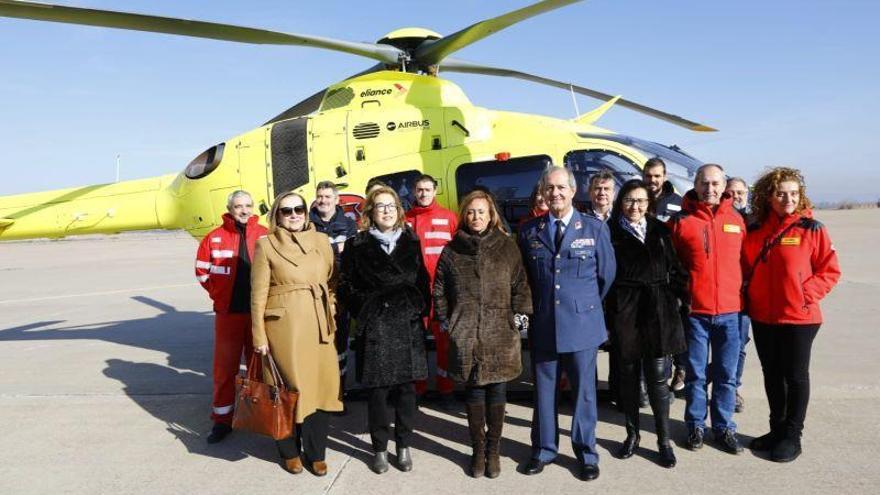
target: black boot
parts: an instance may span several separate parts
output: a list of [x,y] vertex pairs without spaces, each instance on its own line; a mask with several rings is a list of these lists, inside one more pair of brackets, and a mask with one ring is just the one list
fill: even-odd
[[648,386],[648,393],[654,418],[659,455],[658,464],[666,468],[673,468],[677,462],[670,440],[669,427],[669,413],[671,399],[674,395],[666,384],[665,370],[666,366],[666,358],[646,360],[645,366],[646,372],[646,379]]
[[789,429],[781,440],[772,448],[771,455],[771,459],[775,462],[790,462],[795,460],[802,453],[801,444],[801,432],[793,429]]
[[472,449],[473,449],[470,466],[471,470],[471,476],[475,478],[479,478],[483,476],[486,469],[485,444],[486,444],[486,408],[484,403],[469,403],[466,403],[466,410]]
[[627,459],[633,456],[636,449],[638,448],[640,440],[639,427],[639,414],[637,406],[632,397],[628,397],[624,399],[625,425],[627,435],[620,448],[616,453],[618,458],[623,459]]
[[749,445],[749,449],[757,451],[771,451],[779,441],[783,439],[785,435],[784,431],[784,427],[780,424],[771,423],[771,428],[769,432],[759,437],[754,438]]
[[620,403],[624,416],[626,432],[627,436],[616,453],[618,458],[625,459],[632,457],[639,444],[640,439],[639,430],[639,409],[640,381],[639,377],[640,364],[621,361],[620,380]]
[[486,476],[489,478],[497,478],[500,474],[500,444],[504,422],[506,402],[489,404],[487,411],[486,457]]
[[644,379],[640,379],[639,384],[639,408],[646,408],[649,404],[649,400],[646,383]]
[[617,457],[620,459],[627,459],[633,456],[635,451],[638,447],[640,442],[640,436],[637,430],[633,431],[627,425],[627,435],[620,448],[617,452]]

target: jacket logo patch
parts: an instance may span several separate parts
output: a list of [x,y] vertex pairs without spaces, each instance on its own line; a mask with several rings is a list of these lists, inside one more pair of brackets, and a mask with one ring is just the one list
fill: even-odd
[[723,224],[723,232],[730,233],[741,233],[741,229],[739,225],[733,224]]
[[681,211],[681,206],[673,204],[669,204],[665,207],[670,211]]
[[785,246],[799,246],[801,242],[801,238],[799,237],[783,237],[780,241],[780,245]]
[[594,246],[595,242],[594,238],[580,238],[582,239],[577,239],[572,242],[569,249],[579,249],[588,246]]
[[575,229],[580,230],[582,228],[582,224],[581,221],[578,220],[575,224],[574,227]]
[[220,243],[221,241],[221,237],[213,237],[211,240],[212,243]]
[[439,219],[436,218],[432,219],[432,225],[448,225],[450,220],[446,219]]

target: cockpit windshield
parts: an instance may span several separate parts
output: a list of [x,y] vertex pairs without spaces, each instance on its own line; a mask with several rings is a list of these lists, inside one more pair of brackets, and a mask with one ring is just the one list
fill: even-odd
[[688,154],[676,146],[668,146],[634,137],[616,134],[578,133],[578,137],[592,139],[602,139],[620,143],[637,149],[649,158],[658,157],[665,162],[667,170],[667,177],[673,184],[678,192],[682,194],[692,188],[694,175],[703,162]]

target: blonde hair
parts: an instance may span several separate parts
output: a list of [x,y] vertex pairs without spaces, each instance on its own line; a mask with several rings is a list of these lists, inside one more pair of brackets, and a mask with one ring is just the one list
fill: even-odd
[[373,189],[367,196],[364,205],[361,217],[361,230],[367,230],[374,225],[372,217],[375,209],[376,197],[382,194],[387,194],[393,197],[398,216],[393,228],[396,229],[402,229],[405,223],[405,217],[402,205],[398,194],[390,187],[382,185]]
[[763,222],[771,210],[770,199],[776,192],[781,182],[794,182],[798,184],[799,198],[795,213],[800,213],[814,206],[806,195],[806,186],[801,170],[787,167],[776,167],[768,170],[758,178],[753,187],[750,198],[750,207],[755,219],[759,222]]
[[466,195],[461,201],[458,222],[459,226],[467,228],[467,209],[473,201],[480,199],[487,201],[489,208],[489,213],[490,219],[488,224],[486,230],[496,229],[507,235],[508,233],[502,221],[493,197],[485,191],[479,190],[474,190]]
[[308,230],[310,223],[307,203],[304,197],[299,193],[292,191],[288,191],[278,195],[273,202],[268,220],[269,226],[269,232],[273,233],[280,227],[278,223],[278,216],[282,200],[292,196],[300,199],[306,210],[302,231]]

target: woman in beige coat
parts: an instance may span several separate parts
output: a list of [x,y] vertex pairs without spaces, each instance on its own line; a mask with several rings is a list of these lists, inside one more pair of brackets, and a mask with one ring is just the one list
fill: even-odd
[[325,457],[329,418],[328,412],[341,411],[339,371],[334,343],[334,270],[334,256],[327,236],[316,231],[308,219],[308,211],[303,197],[296,193],[288,192],[277,197],[269,218],[270,225],[269,234],[257,241],[252,268],[252,285],[251,306],[253,325],[253,344],[256,352],[271,352],[289,388],[300,392],[295,412],[296,436],[276,442],[288,471],[297,474],[303,470],[302,454],[306,457],[314,474],[322,476],[327,472]]

